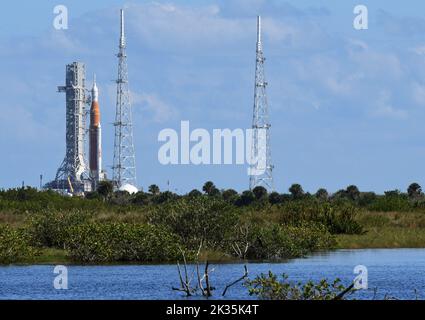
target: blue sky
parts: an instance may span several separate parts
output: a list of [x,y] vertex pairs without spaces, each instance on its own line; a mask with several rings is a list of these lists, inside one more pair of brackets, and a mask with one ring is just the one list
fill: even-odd
[[[258,0],[176,1],[29,1],[4,2],[0,16],[0,68],[1,72],[0,127],[0,188],[19,186],[23,180],[29,185],[37,186],[40,172],[47,180],[53,178],[64,156],[65,113],[64,96],[56,92],[56,87],[64,83],[65,65],[73,61],[86,62],[88,80],[96,72],[99,85],[102,116],[104,165],[110,166],[112,161],[115,96],[113,80],[116,76],[116,57],[118,38],[118,11],[121,6],[126,6],[129,74],[133,100],[138,182],[145,190],[152,182],[165,189],[169,180],[173,191],[184,192],[201,187],[205,181],[212,180],[221,188],[248,189],[248,179],[245,166],[161,166],[157,159],[159,131],[164,128],[179,128],[180,120],[189,120],[192,128],[250,128],[252,115],[255,50],[255,15],[262,14],[264,23],[264,46],[272,127],[272,151],[276,189],[284,193],[292,183],[299,183],[312,193],[322,186],[333,192],[354,183],[361,189],[379,192],[396,188],[404,190],[414,180],[424,185],[425,87],[425,15],[425,2],[411,0],[408,6],[399,1],[327,1],[323,0],[271,1]],[[69,30],[56,31],[53,27],[53,7],[58,4],[67,5],[69,12]],[[353,29],[353,7],[362,3],[369,8],[369,29],[361,31]]]

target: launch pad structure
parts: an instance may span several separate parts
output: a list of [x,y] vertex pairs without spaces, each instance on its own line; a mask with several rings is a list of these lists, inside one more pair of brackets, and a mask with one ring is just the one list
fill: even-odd
[[[58,92],[64,92],[66,96],[66,146],[65,157],[57,171],[55,179],[45,185],[45,188],[52,189],[62,193],[73,195],[80,195],[95,190],[101,180],[105,179],[106,174],[102,170],[101,136],[100,112],[98,98],[99,93],[95,78],[94,78],[91,96],[86,88],[85,66],[82,62],[74,62],[66,66],[66,77],[65,86],[58,86]],[[87,162],[86,153],[87,133],[89,133],[89,163]],[[90,126],[87,131],[87,115],[90,113],[87,107],[91,102],[90,115]]]
[[[100,112],[98,100],[99,93],[95,78],[89,95],[86,87],[85,64],[81,62],[74,62],[66,66],[66,77],[65,86],[58,86],[58,91],[66,94],[66,147],[65,156],[57,172],[54,180],[46,184],[44,188],[55,190],[62,193],[73,195],[80,195],[97,189],[100,181],[106,179],[106,175],[102,168],[101,126],[100,119]],[[137,192],[136,181],[136,175],[135,154],[133,140],[132,113],[130,99],[130,93],[128,85],[128,74],[126,57],[126,43],[124,31],[124,11],[120,10],[120,35],[118,59],[118,76],[116,81],[117,87],[116,114],[114,125],[115,133],[113,167],[113,182],[115,189],[124,190],[131,193]],[[87,158],[85,150],[87,136],[89,136],[89,152]],[[87,131],[87,117],[90,113],[90,125]]]
[[[105,179],[105,175],[102,170],[101,135],[100,113],[98,101],[98,90],[95,80],[91,92],[91,99],[86,89],[85,64],[80,62],[74,62],[66,66],[66,82],[64,86],[59,86],[57,91],[66,93],[66,149],[65,156],[56,174],[55,180],[46,184],[45,188],[53,189],[65,193],[76,195],[95,190],[101,180]],[[137,192],[135,153],[133,137],[132,111],[129,87],[126,48],[126,40],[124,30],[124,11],[121,9],[120,34],[118,60],[117,94],[116,98],[115,131],[112,181],[116,190],[122,190],[132,193]],[[261,28],[261,17],[257,17],[257,36],[254,103],[252,127],[253,131],[251,157],[257,157],[257,162],[251,161],[251,172],[261,172],[257,175],[250,175],[249,186],[251,190],[260,186],[265,188],[270,192],[274,190],[270,141],[270,132],[269,109],[266,92],[267,83],[264,70],[265,59],[263,51]],[[90,136],[90,165],[86,160],[85,146],[87,132]],[[90,114],[91,118],[89,131],[86,129],[87,107],[91,103]]]
[[65,157],[56,174],[55,180],[47,184],[46,187],[68,193],[72,194],[83,193],[91,190],[90,174],[88,168],[85,155],[86,133],[86,114],[87,116],[86,106],[89,100],[86,89],[85,64],[80,62],[74,62],[66,66],[66,79],[65,86],[59,86],[57,91],[66,93],[66,146]]

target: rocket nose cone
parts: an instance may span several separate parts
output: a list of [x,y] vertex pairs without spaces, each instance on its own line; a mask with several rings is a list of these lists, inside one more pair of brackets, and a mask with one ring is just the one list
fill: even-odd
[[94,74],[93,81],[93,85],[91,93],[92,93],[92,100],[97,102],[98,100],[98,93],[99,93],[96,81],[96,74]]
[[95,82],[92,89],[92,100],[97,102],[98,100],[98,95],[99,93],[98,88]]

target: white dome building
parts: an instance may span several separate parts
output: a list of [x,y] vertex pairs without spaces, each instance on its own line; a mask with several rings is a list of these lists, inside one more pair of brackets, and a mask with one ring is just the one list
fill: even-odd
[[125,191],[129,193],[130,194],[134,194],[138,192],[138,189],[134,186],[130,184],[126,184],[122,185],[119,189],[119,191]]

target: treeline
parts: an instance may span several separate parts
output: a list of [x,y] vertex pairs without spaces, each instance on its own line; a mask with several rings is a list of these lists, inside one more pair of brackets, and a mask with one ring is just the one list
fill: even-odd
[[96,192],[87,193],[85,198],[75,197],[65,197],[51,190],[41,191],[30,187],[4,190],[0,190],[0,210],[38,211],[45,209],[60,209],[71,210],[75,209],[90,210],[109,210],[124,211],[143,206],[160,205],[168,202],[186,198],[191,199],[204,196],[211,198],[220,199],[236,207],[244,207],[253,206],[257,207],[279,205],[294,202],[311,202],[346,203],[372,211],[409,211],[425,208],[425,197],[419,184],[413,183],[403,192],[396,190],[387,191],[382,195],[371,192],[361,192],[358,187],[353,185],[331,194],[327,190],[322,188],[313,194],[304,191],[301,185],[295,183],[288,189],[289,193],[268,192],[264,187],[257,187],[252,190],[247,190],[240,193],[232,189],[219,190],[212,181],[205,182],[202,191],[195,189],[184,195],[179,195],[170,191],[161,191],[157,185],[151,185],[147,192],[141,191],[132,195],[123,191],[114,192],[112,184],[107,181],[103,181]]

